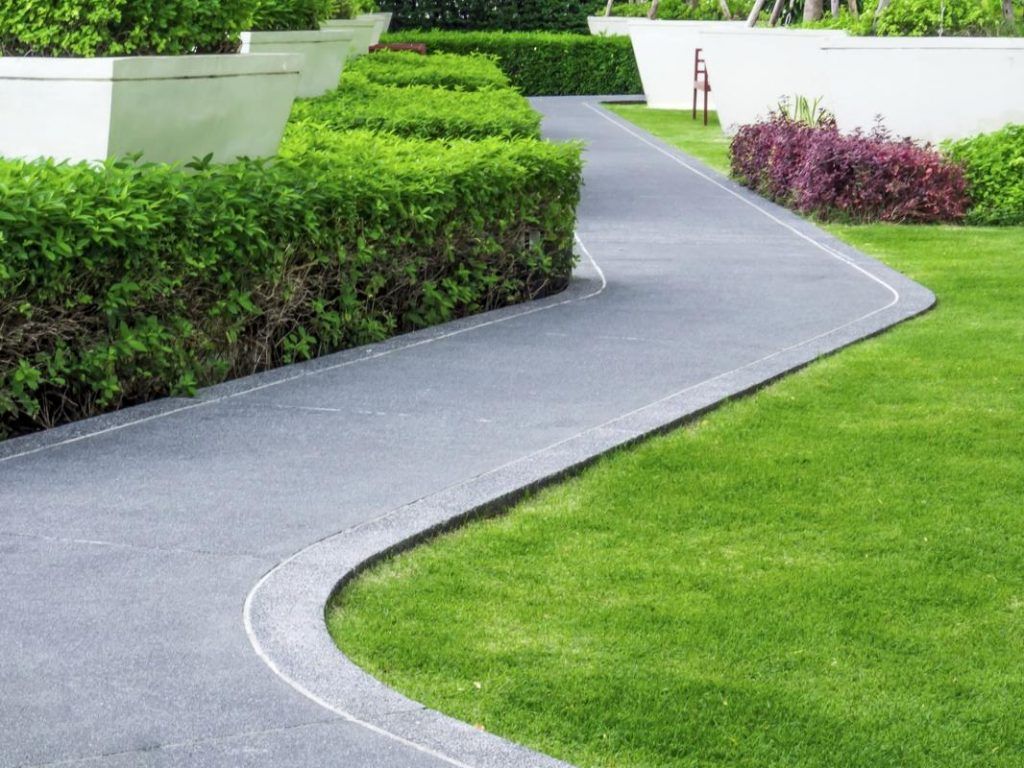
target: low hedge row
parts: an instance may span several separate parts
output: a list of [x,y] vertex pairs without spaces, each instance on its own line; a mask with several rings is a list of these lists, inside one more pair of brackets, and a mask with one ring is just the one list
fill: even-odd
[[845,7],[837,17],[826,14],[821,21],[798,25],[808,27],[844,29],[854,35],[865,36],[966,36],[1019,35],[1024,33],[1024,26],[1021,22],[1022,0],[1012,0],[1013,20],[1004,16],[1003,0],[892,0],[880,13],[876,13],[879,0],[867,0],[858,16],[854,17]]
[[381,9],[393,12],[393,27],[397,30],[427,28],[459,30],[562,31],[587,33],[587,18],[596,4],[595,0],[382,0]]
[[355,59],[345,66],[347,75],[357,74],[374,83],[398,86],[420,85],[446,89],[472,91],[510,87],[510,82],[493,57],[478,55],[465,56],[439,53],[427,57],[411,52],[393,52],[382,50],[371,56],[363,56]]
[[815,126],[779,115],[770,120],[741,127],[731,143],[731,167],[734,178],[768,198],[820,219],[859,222],[880,221],[918,223],[962,221],[970,205],[963,169],[930,147],[922,147],[909,140],[894,140],[882,132],[842,134],[831,120]]
[[963,165],[972,201],[972,207],[967,216],[968,222],[981,225],[1024,225],[1024,125],[1010,125],[1000,131],[950,143],[945,148],[949,156],[955,161]]
[[436,139],[501,137],[510,138],[540,138],[540,117],[522,96],[510,89],[459,91],[415,85],[404,87],[372,83],[362,74],[347,72],[342,75],[341,88],[319,98],[296,103],[292,119],[324,125],[334,130],[366,129],[408,137]]
[[642,87],[630,40],[625,36],[612,37],[536,32],[452,32],[432,30],[402,32],[385,36],[384,42],[422,42],[427,44],[428,51],[459,54],[483,54],[496,57],[513,85],[528,96],[551,95],[640,94]]
[[[0,160],[0,434],[0,438],[170,394],[191,394],[197,387],[552,292],[566,284],[573,265],[572,241],[582,171],[579,147],[527,139],[429,140],[332,129],[328,122],[297,117],[291,122],[278,160],[190,168],[110,162],[103,166]],[[439,91],[447,96],[471,97],[477,94]]]

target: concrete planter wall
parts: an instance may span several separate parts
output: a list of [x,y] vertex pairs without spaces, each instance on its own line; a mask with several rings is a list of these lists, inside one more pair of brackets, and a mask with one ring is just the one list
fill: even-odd
[[351,30],[325,30],[319,31],[263,32],[246,32],[242,34],[242,53],[288,53],[302,55],[303,60],[297,94],[300,97],[315,97],[334,89],[338,86],[339,81],[353,36]]
[[[832,109],[829,78],[832,73],[826,70],[822,45],[847,39],[846,33],[841,31],[797,30],[762,28],[731,27],[705,31],[701,38],[720,121],[727,133],[734,133],[738,126],[766,118],[782,99],[797,96],[825,99],[824,107]],[[867,97],[876,88],[876,81],[861,77],[861,85]]]
[[216,162],[231,162],[240,156],[267,157],[277,152],[300,79],[301,57],[292,54],[160,57],[121,57],[85,59],[30,57],[0,57],[0,101],[4,106],[4,119],[0,121],[0,156],[32,159],[43,156],[72,161],[95,161],[142,151],[144,162],[185,162],[211,154]]
[[611,16],[589,16],[587,20],[589,30],[592,35],[619,36],[625,36],[629,34],[628,29],[628,23],[631,17]]
[[320,27],[324,30],[344,30],[352,32],[353,36],[349,49],[348,56],[350,58],[368,53],[368,49],[378,41],[383,27],[382,19],[358,18],[356,19],[334,19],[323,22]]
[[880,114],[884,125],[896,135],[935,142],[998,130],[1008,123],[1024,123],[1024,40],[1017,38],[959,38],[853,38],[828,42],[823,49],[824,64],[831,82],[830,105],[842,130],[871,129]]
[[365,14],[361,14],[358,18],[370,18],[378,20],[381,22],[381,33],[385,33],[389,31],[391,25],[393,13],[389,11],[387,12],[380,12]]
[[[702,34],[710,30],[743,27],[743,22],[701,21],[664,21],[641,19],[628,19],[627,28],[633,47],[648,106],[655,109],[687,109],[692,107],[694,63],[695,49],[703,47]],[[715,70],[709,67],[709,77],[712,87],[710,102],[713,109],[716,102],[718,86]]]

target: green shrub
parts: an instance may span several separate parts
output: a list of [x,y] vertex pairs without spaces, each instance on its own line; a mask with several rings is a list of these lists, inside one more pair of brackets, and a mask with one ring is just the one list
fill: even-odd
[[551,292],[565,284],[573,264],[572,241],[581,169],[578,147],[525,140],[438,143],[381,138],[365,133],[340,134],[312,125],[292,125],[281,159],[275,163],[245,162],[184,172],[166,166],[104,165],[0,161],[0,195],[4,201],[0,232],[0,436],[44,427],[168,394],[188,394],[200,386]]
[[969,34],[979,32],[985,27],[998,24],[998,17],[991,16],[979,0],[893,0],[876,21],[876,34],[887,36],[933,36],[941,34]]
[[319,98],[295,104],[293,115],[295,120],[322,125],[335,130],[367,129],[379,132],[390,132],[400,136],[447,140],[452,138],[521,137],[540,137],[540,117],[523,97],[510,89],[471,91],[453,91],[413,85],[404,88],[373,83],[361,74],[347,71],[342,77],[342,87]]
[[320,30],[320,22],[332,17],[334,6],[334,0],[258,0],[252,23],[252,30],[267,31]]
[[[718,0],[699,0],[695,5],[686,0],[660,0],[657,18],[661,20],[720,20],[724,18]],[[646,17],[650,9],[650,1],[641,3],[617,3],[612,7],[612,16]],[[732,18],[739,19],[748,14],[752,4],[747,0],[730,0],[729,5]],[[594,10],[596,15],[604,15],[604,5]]]
[[481,55],[461,56],[440,53],[425,57],[416,53],[380,51],[374,55],[360,57],[347,64],[347,73],[360,75],[374,83],[404,87],[414,85],[420,85],[446,89],[472,91],[490,88],[509,88],[509,80],[493,58]]
[[[989,36],[994,35],[1015,36],[1024,33],[1018,18],[1010,22],[1003,17],[1001,0],[892,0],[889,6],[876,18],[877,0],[868,0],[859,17],[855,19],[844,7],[837,18],[827,14],[819,22],[801,23],[794,26],[817,28],[844,29],[854,35],[905,36]],[[1018,10],[1022,4],[1021,0],[1015,0],[1014,5]]]
[[964,166],[969,190],[973,203],[967,219],[970,223],[992,225],[1024,225],[1024,125],[1011,125],[997,132],[955,142],[946,145],[946,150],[950,157]]
[[554,31],[587,32],[586,18],[593,10],[594,0],[382,0],[381,8],[394,13],[393,26],[396,30],[430,28],[461,30]]
[[0,55],[9,56],[32,55],[90,57],[94,56],[159,54],[168,55],[237,51],[239,33],[248,27],[256,0],[0,0]]
[[375,0],[333,0],[330,18],[354,18],[359,15],[378,11],[379,7]]
[[536,32],[474,32],[412,31],[385,36],[386,42],[422,42],[428,45],[428,51],[461,54],[478,53],[495,56],[515,87],[527,95],[639,94],[642,88],[629,37],[612,37]]

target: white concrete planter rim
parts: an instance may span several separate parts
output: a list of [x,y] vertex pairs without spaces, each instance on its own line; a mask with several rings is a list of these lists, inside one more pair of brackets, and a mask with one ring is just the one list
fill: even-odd
[[353,40],[353,31],[342,29],[323,29],[319,30],[287,31],[250,31],[241,33],[242,42],[286,44],[307,44],[330,43],[342,40]]
[[358,18],[354,19],[332,19],[322,22],[321,29],[332,29],[350,27],[373,27],[380,23],[379,19],[367,18]]
[[258,75],[290,75],[301,71],[302,56],[289,54],[222,54],[218,55],[73,58],[41,57],[0,57],[0,75],[6,79],[47,80],[115,81],[134,80],[167,80]]

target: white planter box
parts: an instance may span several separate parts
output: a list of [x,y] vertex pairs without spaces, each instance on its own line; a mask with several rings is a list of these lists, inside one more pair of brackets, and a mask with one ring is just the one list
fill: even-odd
[[377,13],[371,14],[363,14],[357,17],[357,20],[368,20],[374,23],[374,30],[370,40],[370,45],[375,45],[379,43],[381,36],[390,22],[389,20],[386,21],[384,14]]
[[1024,40],[1017,38],[861,38],[829,42],[823,49],[824,65],[830,73],[830,104],[842,129],[872,129],[879,114],[885,126],[896,135],[934,142],[998,130],[1008,123],[1024,123]]
[[[702,34],[709,30],[742,26],[742,22],[702,21],[664,21],[641,19],[628,19],[627,28],[633,47],[648,106],[654,109],[692,109],[695,50],[703,47]],[[709,67],[709,78],[712,88],[709,98],[709,107],[715,108],[718,87],[715,71]],[[699,94],[699,107],[703,106],[703,94]]]
[[628,29],[628,23],[631,17],[611,16],[589,16],[587,20],[589,30],[592,35],[619,36],[625,36],[629,34]]
[[334,19],[325,21],[321,25],[322,30],[345,30],[353,32],[353,37],[349,50],[348,57],[351,58],[368,53],[369,47],[379,41],[382,27],[382,21],[378,19],[356,18],[358,19]]
[[299,83],[301,56],[275,54],[73,59],[36,57],[0,57],[0,101],[4,106],[4,118],[0,123],[0,156],[32,159],[43,156],[72,161],[95,161],[142,151],[144,162],[185,162],[211,154],[217,162],[233,162],[238,156],[261,157],[276,155]]
[[[825,107],[831,109],[829,77],[822,50],[824,44],[846,39],[846,32],[827,30],[795,30],[743,27],[705,32],[701,37],[720,122],[727,133],[734,133],[739,126],[765,118],[784,99],[802,95],[810,100],[822,97]],[[865,77],[860,82],[866,93],[872,91],[877,83]]]
[[256,53],[289,53],[303,55],[303,60],[297,95],[301,97],[313,97],[321,95],[337,87],[353,36],[350,30],[324,30],[322,31],[246,32],[241,35],[243,54]]
[[392,12],[389,11],[385,12],[379,12],[359,15],[359,18],[371,18],[379,20],[381,23],[381,32],[385,33],[390,30],[393,14]]

